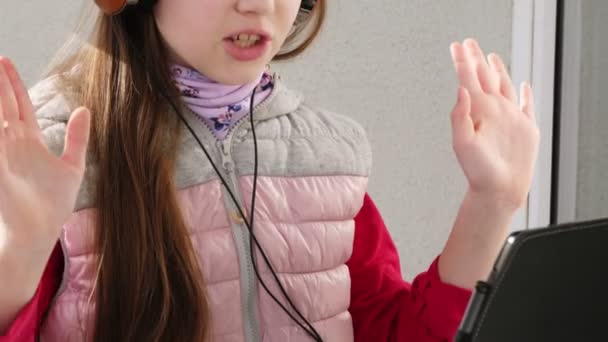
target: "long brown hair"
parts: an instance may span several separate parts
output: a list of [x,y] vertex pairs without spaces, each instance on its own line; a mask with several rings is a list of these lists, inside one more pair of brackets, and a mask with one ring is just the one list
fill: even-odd
[[[176,196],[176,189],[173,179],[178,138],[182,129],[179,117],[169,109],[169,103],[155,91],[161,87],[168,92],[169,100],[178,103],[179,95],[171,80],[168,69],[157,66],[168,65],[168,56],[151,12],[133,8],[113,17],[97,14],[88,42],[69,53],[68,43],[61,51],[47,74],[60,76],[60,88],[74,104],[87,106],[92,112],[91,143],[89,153],[90,162],[96,165],[94,204],[96,211],[95,245],[98,255],[96,285],[91,298],[95,299],[95,318],[90,329],[91,339],[96,342],[119,341],[204,341],[210,336],[210,315],[202,274]],[[304,39],[297,46],[281,51],[276,59],[291,58],[301,53],[312,41],[319,31],[325,16],[326,5],[324,0],[318,0],[308,25]],[[288,37],[288,44],[299,37]]]

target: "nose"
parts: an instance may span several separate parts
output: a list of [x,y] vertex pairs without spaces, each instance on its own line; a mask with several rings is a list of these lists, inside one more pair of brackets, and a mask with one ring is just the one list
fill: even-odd
[[284,0],[236,0],[236,8],[238,12],[243,13],[268,14],[273,12],[275,8],[275,1],[286,1]]

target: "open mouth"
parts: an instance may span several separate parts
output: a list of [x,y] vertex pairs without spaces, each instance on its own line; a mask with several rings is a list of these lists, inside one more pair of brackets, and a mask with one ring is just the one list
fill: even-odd
[[267,53],[271,48],[271,39],[269,35],[259,30],[249,30],[245,31],[237,32],[229,36],[224,39],[224,47],[227,53],[239,61],[250,61],[259,59]]
[[264,39],[262,36],[254,34],[239,34],[235,36],[234,36],[228,39],[231,39],[235,45],[241,48],[247,48],[255,45],[261,43]]

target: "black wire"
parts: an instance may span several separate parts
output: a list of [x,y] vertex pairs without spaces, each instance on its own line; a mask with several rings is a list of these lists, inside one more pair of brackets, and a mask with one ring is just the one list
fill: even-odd
[[[295,323],[303,329],[317,342],[323,341],[320,335],[312,325],[303,316],[295,306],[283,287],[274,271],[266,254],[257,239],[250,224],[245,215],[234,194],[230,188],[208,152],[192,128],[188,123],[171,99],[166,95],[164,91],[160,91],[161,94],[180,118],[192,135],[202,149],[207,158],[211,164],[214,170],[227,190],[230,196],[250,233],[250,250],[254,265],[254,271],[258,280],[268,294]],[[256,265],[251,241],[253,241],[258,248],[266,264],[269,268],[282,293],[294,310],[302,319],[311,330],[306,327],[281,303],[267,286],[260,275]],[[257,176],[257,142],[254,137],[255,153],[256,160],[254,174],[254,197],[255,195]],[[253,123],[253,106],[250,109],[251,122]],[[252,132],[255,138],[254,127],[252,123]],[[252,213],[254,210],[254,201],[252,201]],[[252,97],[252,104],[255,93],[255,88]]]

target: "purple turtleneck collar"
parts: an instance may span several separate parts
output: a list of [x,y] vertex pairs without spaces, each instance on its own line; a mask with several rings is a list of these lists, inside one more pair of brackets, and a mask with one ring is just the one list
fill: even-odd
[[250,113],[250,100],[252,92],[256,89],[254,105],[257,105],[267,98],[275,84],[272,75],[266,70],[256,81],[241,85],[225,85],[211,80],[193,69],[176,64],[171,64],[170,69],[175,84],[181,92],[182,100],[211,130],[218,140],[224,139],[236,123]]

